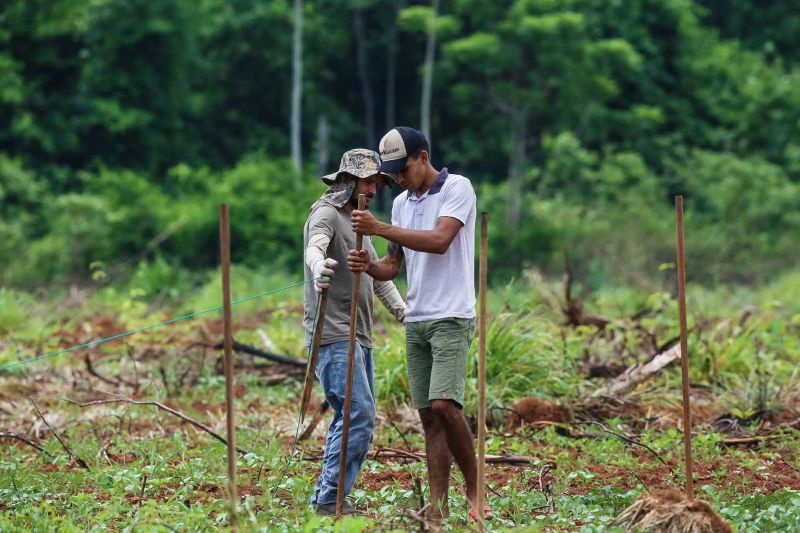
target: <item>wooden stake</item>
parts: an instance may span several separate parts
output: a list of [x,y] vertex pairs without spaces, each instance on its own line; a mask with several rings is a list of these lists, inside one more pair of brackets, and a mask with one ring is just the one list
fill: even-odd
[[691,434],[692,428],[690,406],[690,395],[688,369],[688,350],[687,327],[686,294],[684,232],[683,196],[676,196],[677,250],[678,276],[678,287],[680,326],[681,365],[683,404],[684,445],[685,451],[686,486],[686,496],[691,501],[694,497]]
[[[353,273],[349,338],[348,360],[345,391],[345,398],[343,410],[343,417],[342,438],[339,461],[339,474],[337,490],[336,513],[336,519],[340,519],[345,495],[345,485],[347,458],[347,448],[349,439],[350,417],[352,394],[352,386],[355,358],[355,348],[360,290],[361,273]],[[358,210],[364,210],[366,202],[365,194],[360,194],[358,198]],[[361,251],[363,243],[363,235],[356,233],[356,249]]]
[[488,213],[482,212],[481,217],[479,263],[479,325],[478,390],[478,435],[477,482],[478,528],[480,532],[484,531],[483,513],[485,498],[485,452],[486,430],[486,346],[487,320],[488,240]]
[[324,289],[320,296],[319,308],[318,308],[313,338],[305,375],[304,386],[303,392],[301,398],[301,408],[300,421],[303,423],[310,400],[314,382],[316,365],[323,332],[327,302],[328,290]]
[[220,204],[220,246],[223,304],[224,346],[225,386],[226,406],[227,436],[228,489],[231,506],[231,526],[235,531],[237,527],[236,521],[238,498],[238,493],[236,485],[236,457],[234,411],[233,380],[234,380],[232,350],[233,344],[230,281],[230,236],[228,204]]

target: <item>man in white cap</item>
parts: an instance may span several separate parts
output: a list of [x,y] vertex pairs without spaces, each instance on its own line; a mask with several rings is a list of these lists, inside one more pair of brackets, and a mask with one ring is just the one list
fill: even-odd
[[[466,420],[461,411],[464,403],[467,356],[475,325],[474,255],[476,197],[470,181],[464,176],[449,173],[447,169],[437,170],[431,165],[428,141],[420,131],[406,127],[397,127],[388,132],[380,141],[381,171],[393,174],[397,182],[407,190],[394,199],[391,225],[378,221],[367,211],[352,211],[351,216],[354,230],[365,235],[378,235],[390,241],[386,256],[378,261],[366,254],[352,250],[348,256],[348,267],[354,271],[366,272],[376,280],[392,280],[399,274],[401,265],[405,262],[408,282],[408,306],[405,314],[408,376],[413,407],[418,410],[425,434],[427,463],[432,507],[427,515],[434,521],[448,514],[447,497],[451,464],[453,457],[464,475],[471,516],[477,519],[477,466],[472,435]],[[492,517],[487,506],[482,513],[484,519]]]
[[[329,427],[320,476],[311,499],[311,505],[320,515],[335,514],[337,495],[349,337],[353,274],[344,268],[330,281],[339,262],[345,261],[349,250],[355,248],[356,236],[351,225],[350,214],[357,206],[358,195],[363,193],[370,202],[384,183],[393,182],[391,177],[379,171],[380,159],[376,152],[365,149],[355,149],[344,152],[338,172],[321,177],[330,188],[312,206],[304,227],[305,279],[317,278],[313,286],[306,285],[304,297],[304,323],[307,346],[312,343],[318,291],[328,290],[328,300],[318,361],[315,370],[333,412],[333,419]],[[405,304],[392,281],[374,281],[365,275],[360,285],[358,323],[356,329],[355,363],[353,380],[347,462],[345,466],[345,495],[349,494],[371,443],[375,422],[372,345],[373,299],[374,294],[398,321],[403,321]],[[377,257],[369,235],[363,238],[363,250],[371,257]],[[345,499],[343,507],[344,515],[356,512]]]

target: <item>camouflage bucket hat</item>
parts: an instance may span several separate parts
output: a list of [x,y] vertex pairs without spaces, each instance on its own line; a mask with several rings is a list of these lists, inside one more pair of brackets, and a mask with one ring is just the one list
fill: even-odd
[[322,176],[322,181],[331,186],[341,174],[348,174],[358,178],[366,178],[378,174],[382,176],[389,185],[393,185],[394,181],[393,177],[385,173],[379,171],[381,163],[379,154],[371,150],[361,148],[350,150],[344,153],[341,159],[338,172]]

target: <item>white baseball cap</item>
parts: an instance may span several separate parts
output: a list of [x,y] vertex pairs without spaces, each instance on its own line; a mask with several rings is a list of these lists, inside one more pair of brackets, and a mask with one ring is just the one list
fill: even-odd
[[408,156],[414,154],[422,149],[429,150],[429,145],[428,141],[423,133],[410,127],[401,126],[392,129],[384,135],[379,144],[379,149],[381,162],[380,169],[381,172],[396,173],[402,172],[406,167]]

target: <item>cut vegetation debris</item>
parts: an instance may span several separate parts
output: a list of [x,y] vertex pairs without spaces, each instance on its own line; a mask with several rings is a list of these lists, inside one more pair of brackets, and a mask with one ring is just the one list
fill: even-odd
[[[0,375],[0,530],[159,529],[161,523],[193,530],[207,530],[228,525],[224,445],[207,430],[224,436],[224,397],[220,358],[221,323],[210,317],[102,346]],[[608,391],[625,369],[645,367],[654,356],[670,350],[678,333],[675,301],[667,294],[640,294],[620,289],[582,296],[585,312],[611,320],[603,327],[565,324],[562,299],[548,305],[538,284],[491,292],[487,363],[488,426],[486,479],[488,500],[496,516],[491,528],[539,527],[550,530],[605,532],[612,520],[642,496],[682,485],[682,429],[677,360],[615,395]],[[691,292],[689,323],[695,483],[698,499],[708,502],[739,532],[800,529],[800,274],[754,292]],[[312,492],[328,419],[318,385],[312,395],[296,456],[290,457],[304,375],[299,366],[240,352],[236,355],[237,444],[244,453],[239,455],[237,484],[243,503],[240,530],[333,530],[331,521],[308,514],[307,503]],[[420,495],[428,502],[422,439],[416,414],[408,405],[403,330],[379,316],[375,349],[378,425],[370,455],[353,491],[354,503],[368,513],[347,523],[348,530],[418,530],[419,524],[408,514],[420,508]],[[153,310],[124,311],[107,298],[97,315],[88,303],[58,320],[44,314],[31,317],[41,328],[3,337],[4,344],[28,353],[90,341],[101,331],[124,331],[153,319]],[[236,315],[235,337],[242,345],[297,360],[305,357],[298,305],[288,300]],[[74,462],[26,398],[33,397],[42,414],[70,450],[90,467],[86,470]],[[591,366],[623,369],[608,377],[591,377]],[[465,520],[453,516],[445,525],[455,532],[469,527]],[[454,490],[450,506],[466,506],[463,493]],[[467,396],[466,414],[475,415],[475,397]],[[66,399],[82,402],[124,400],[79,407]],[[475,391],[475,367],[470,367],[469,390]],[[274,344],[268,349],[257,329],[262,329]]]

